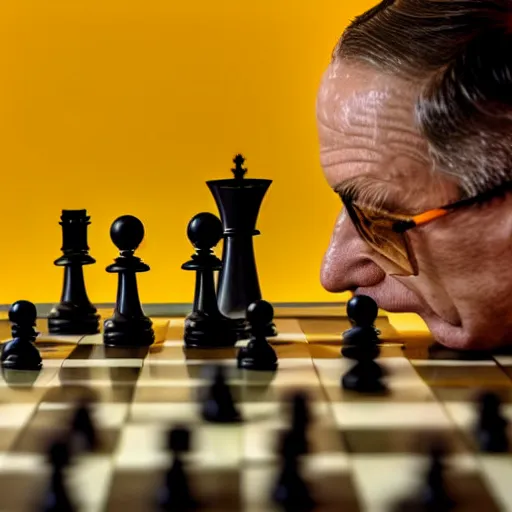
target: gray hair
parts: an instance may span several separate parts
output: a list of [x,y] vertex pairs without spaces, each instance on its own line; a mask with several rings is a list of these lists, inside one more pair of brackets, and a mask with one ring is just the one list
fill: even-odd
[[464,196],[491,190],[512,179],[512,0],[383,0],[380,4],[354,19],[347,28],[334,49],[333,58],[367,65],[381,72],[398,76],[417,86],[418,93],[415,110],[418,127],[426,138],[437,170],[456,179]]

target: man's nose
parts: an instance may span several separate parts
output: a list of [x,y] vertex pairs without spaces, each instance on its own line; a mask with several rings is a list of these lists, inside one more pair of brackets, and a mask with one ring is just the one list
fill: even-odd
[[353,290],[359,287],[368,287],[376,285],[384,279],[386,274],[371,258],[372,252],[370,247],[362,240],[349,217],[343,209],[338,218],[331,239],[330,244],[323,260],[321,272],[321,284],[329,292],[338,293]]

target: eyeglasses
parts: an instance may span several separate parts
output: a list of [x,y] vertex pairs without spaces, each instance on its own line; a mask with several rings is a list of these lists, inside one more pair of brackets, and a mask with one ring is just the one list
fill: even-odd
[[512,183],[474,196],[411,216],[393,214],[375,209],[358,206],[351,200],[347,198],[341,198],[349,216],[360,236],[374,251],[383,256],[396,267],[396,271],[390,272],[390,275],[407,276],[418,275],[418,265],[407,232],[416,227],[426,224],[461,208],[478,203],[482,203],[505,192],[508,188],[512,188]]

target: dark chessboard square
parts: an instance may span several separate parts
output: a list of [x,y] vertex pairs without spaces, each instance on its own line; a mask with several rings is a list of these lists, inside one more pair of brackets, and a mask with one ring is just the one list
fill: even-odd
[[148,353],[148,347],[108,347],[103,345],[87,344],[78,344],[71,353],[68,358],[73,360],[80,359],[98,359],[102,360],[107,359],[144,359]]
[[[146,510],[158,510],[154,505],[158,490],[163,481],[165,469],[161,470],[155,470],[143,468],[139,471],[116,468],[114,472],[107,504],[105,508],[106,512],[138,512]],[[200,510],[215,512],[238,512],[243,510],[242,504],[240,474],[238,470],[228,470],[221,468],[213,468],[209,469],[192,467],[187,467],[187,473],[190,479],[190,486],[201,506]]]
[[196,403],[200,392],[202,392],[197,388],[185,385],[179,386],[167,386],[163,385],[159,386],[144,386],[142,380],[136,385],[133,397],[133,403],[190,403],[188,402]]
[[472,407],[477,405],[477,401],[479,396],[482,391],[492,392],[498,395],[504,404],[512,404],[512,388],[508,385],[479,387],[478,381],[475,382],[473,387],[454,387],[442,386],[432,388],[432,391],[437,399],[441,402],[456,402],[469,403]]
[[276,353],[278,359],[291,358],[304,358],[302,359],[310,358],[310,351],[309,353],[310,346],[306,343],[296,343],[284,341],[273,341],[271,337],[269,341]]
[[0,493],[0,510],[4,511],[21,512],[31,512],[38,509],[40,503],[48,482],[48,476],[45,472],[27,471],[21,471],[19,472],[0,472],[0,488],[3,492]]
[[[31,425],[23,431],[13,445],[11,451],[18,454],[23,453],[46,455],[49,444],[56,439],[64,439],[68,432],[67,423],[62,423],[59,425],[54,425],[50,427],[36,427]],[[117,446],[120,434],[119,429],[115,428],[98,428],[98,454],[114,454]]]
[[447,482],[447,487],[453,500],[457,503],[458,508],[456,510],[495,512],[502,510],[496,501],[486,482],[481,474],[475,472],[449,471],[448,469],[446,478]]
[[347,451],[354,454],[406,454],[410,453],[423,454],[427,452],[433,439],[439,440],[448,448],[451,453],[468,453],[469,447],[456,429],[397,429],[376,428],[372,429],[342,429],[339,433],[342,438]]
[[512,387],[512,382],[503,370],[493,362],[488,363],[486,362],[471,364],[452,364],[448,365],[438,364],[415,364],[413,363],[415,370],[430,387],[434,388],[438,386],[443,387],[466,387],[475,389],[479,388],[484,389],[501,386],[506,387]]
[[130,384],[113,384],[109,385],[95,385],[93,390],[85,386],[65,385],[45,389],[45,392],[41,399],[41,402],[76,404],[78,400],[84,396],[84,391],[93,393],[94,399],[99,402],[131,403],[135,387]]
[[3,426],[0,430],[0,454],[8,451],[12,447],[20,433],[20,429],[13,427],[7,428]]
[[64,367],[60,368],[58,373],[61,384],[72,384],[76,382],[90,382],[90,385],[94,385],[94,381],[111,381],[119,384],[123,383],[128,384],[134,384],[140,376],[140,368],[136,367],[117,367],[88,366],[84,367]]

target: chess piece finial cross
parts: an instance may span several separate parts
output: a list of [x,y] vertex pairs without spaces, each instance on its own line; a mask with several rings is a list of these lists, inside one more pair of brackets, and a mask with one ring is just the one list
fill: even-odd
[[244,161],[245,163],[245,159],[242,154],[237,154],[233,160],[235,167],[232,171],[234,175],[235,179],[239,180],[243,179],[245,174],[247,173],[247,169],[243,167]]

